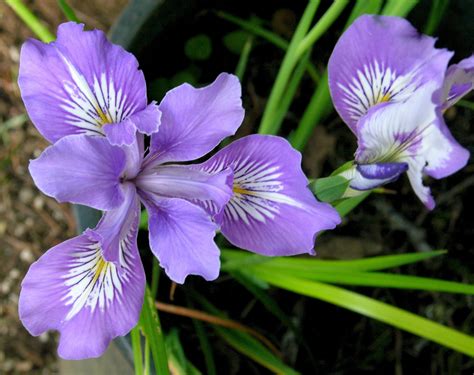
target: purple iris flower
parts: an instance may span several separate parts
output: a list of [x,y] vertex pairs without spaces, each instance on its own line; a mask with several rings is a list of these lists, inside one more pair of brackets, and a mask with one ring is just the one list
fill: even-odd
[[[340,221],[338,214],[330,205],[318,202],[307,187],[307,180],[301,169],[301,155],[284,139],[272,136],[254,135],[245,137],[222,149],[202,164],[185,165],[181,163],[200,158],[212,150],[226,137],[235,133],[244,118],[240,83],[235,76],[223,73],[210,85],[200,89],[184,84],[168,92],[156,110],[162,115],[158,132],[152,133],[149,150],[144,149],[144,134],[133,132],[133,143],[120,145],[111,144],[108,138],[96,133],[77,134],[65,132],[60,123],[42,124],[42,129],[55,143],[46,149],[38,159],[31,161],[30,172],[37,186],[46,194],[59,200],[90,206],[105,212],[97,226],[52,248],[32,265],[23,282],[19,302],[20,318],[29,332],[36,336],[50,329],[61,332],[58,352],[62,358],[80,359],[100,356],[113,338],[127,333],[137,324],[144,296],[145,276],[136,243],[141,204],[148,210],[150,247],[169,277],[177,283],[183,283],[188,274],[199,275],[210,281],[218,276],[220,267],[219,250],[213,239],[218,228],[228,240],[239,247],[267,255],[290,255],[313,252],[317,232],[334,228]],[[46,96],[38,92],[36,97],[29,97],[31,107],[35,108],[34,101],[43,102]],[[81,53],[86,56],[89,46],[84,45]],[[87,34],[78,31],[77,40]]]
[[469,159],[469,152],[454,139],[443,119],[443,112],[474,87],[474,55],[447,69],[452,52],[434,47],[436,39],[418,33],[404,18],[366,15],[357,19],[340,38],[330,58],[328,68],[330,90],[336,110],[359,140],[354,166],[341,174],[350,180],[350,188],[357,190],[369,190],[397,179],[405,171],[416,194],[429,209],[434,208],[435,204],[429,188],[423,185],[423,175],[426,174],[437,179],[445,177],[464,167]]
[[103,32],[98,30],[83,31],[84,25],[70,22],[59,26],[57,33],[57,40],[48,45],[33,39],[28,40],[21,49],[19,83],[23,100],[31,119],[44,137],[52,143],[67,135],[84,133],[92,135],[105,134],[112,144],[132,144],[136,130],[149,135],[159,129],[160,115],[156,103],[147,104],[146,85],[144,75],[138,68],[138,62],[132,54],[109,42]]

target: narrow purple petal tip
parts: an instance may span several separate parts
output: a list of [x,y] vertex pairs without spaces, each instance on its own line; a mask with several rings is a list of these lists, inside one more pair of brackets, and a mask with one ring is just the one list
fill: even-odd
[[472,56],[461,61],[457,64],[453,64],[448,68],[443,86],[437,96],[438,103],[442,105],[443,111],[452,106],[464,96],[474,89],[474,54]]
[[350,187],[355,190],[364,191],[373,189],[394,181],[399,178],[400,175],[408,170],[408,163],[402,162],[392,162],[390,163],[359,164],[343,173],[344,177],[350,180]]

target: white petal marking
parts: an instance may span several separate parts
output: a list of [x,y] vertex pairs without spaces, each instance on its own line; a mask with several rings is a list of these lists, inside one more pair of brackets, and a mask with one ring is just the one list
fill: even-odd
[[343,100],[348,106],[348,111],[350,116],[353,120],[357,120],[366,113],[369,108],[381,102],[396,100],[403,100],[416,90],[418,83],[416,79],[419,67],[414,68],[410,74],[400,75],[389,67],[381,66],[376,60],[368,66],[365,64],[362,70],[358,70],[350,83],[346,86],[340,83],[337,84],[343,92],[344,96]]
[[[251,219],[263,223],[274,218],[280,211],[279,204],[286,204],[297,207],[302,207],[301,203],[281,193],[284,188],[283,182],[280,179],[283,174],[279,171],[281,167],[265,163],[260,163],[256,161],[249,162],[247,157],[237,160],[232,163],[232,167],[234,171],[234,194],[224,211],[224,214],[227,220],[238,221],[240,220],[247,225],[252,225]],[[216,168],[217,164],[210,166],[210,170]]]
[[116,90],[113,80],[104,73],[100,74],[100,79],[94,75],[91,88],[86,79],[76,68],[63,54],[59,53],[69,72],[72,81],[63,81],[62,84],[68,98],[58,97],[57,99],[62,102],[61,107],[67,114],[66,119],[69,124],[85,129],[85,133],[97,134],[98,133],[103,134],[102,127],[104,124],[115,123],[122,121],[136,110],[135,106],[130,105],[126,107],[126,96],[121,89]]
[[120,242],[120,260],[121,268],[118,269],[116,265],[110,262],[105,261],[102,255],[102,250],[98,242],[77,250],[72,256],[68,272],[64,277],[64,285],[70,290],[63,298],[66,306],[72,306],[64,320],[70,320],[86,307],[90,308],[92,313],[97,307],[103,312],[106,308],[114,302],[119,303],[124,299],[122,285],[130,280],[130,275],[132,268],[131,261],[134,256],[128,250],[132,244],[131,233],[127,237]]

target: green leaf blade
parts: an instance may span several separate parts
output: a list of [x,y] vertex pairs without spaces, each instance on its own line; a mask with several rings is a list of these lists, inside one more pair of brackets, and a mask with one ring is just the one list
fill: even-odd
[[59,6],[61,10],[68,20],[71,21],[78,23],[80,22],[74,11],[67,2],[66,0],[57,0]]
[[347,260],[324,260],[313,257],[266,257],[242,251],[229,249],[222,249],[223,263],[223,269],[239,269],[267,263],[273,266],[279,266],[283,268],[316,272],[328,270],[335,271],[340,270],[363,271],[376,271],[410,264],[442,255],[446,254],[446,250],[440,250],[428,252],[377,256],[363,259]]
[[474,357],[474,338],[463,333],[429,320],[407,311],[348,290],[323,283],[299,279],[291,277],[276,274],[271,272],[259,270],[256,275],[271,284],[286,290],[310,297],[319,299],[344,308],[385,323],[432,341],[470,356]]
[[147,287],[145,292],[145,296],[139,323],[143,332],[147,339],[150,345],[152,356],[157,372],[161,375],[169,375],[168,361],[164,336],[157,311],[149,288]]

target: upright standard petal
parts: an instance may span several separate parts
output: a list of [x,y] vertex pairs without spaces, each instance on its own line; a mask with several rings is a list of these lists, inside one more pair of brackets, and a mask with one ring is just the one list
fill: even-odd
[[331,56],[328,64],[329,84],[331,94],[336,110],[352,131],[356,132],[357,122],[371,107],[384,102],[394,102],[406,100],[416,90],[428,82],[436,82],[440,88],[452,52],[442,49],[434,48],[435,38],[419,34],[405,19],[397,17],[365,15],[357,19],[340,38]]
[[138,322],[144,295],[145,276],[136,245],[137,220],[124,238],[118,265],[104,259],[101,246],[95,239],[90,237],[88,232],[58,245],[48,251],[36,262],[31,266],[22,284],[19,302],[19,312],[20,320],[32,335],[37,336],[48,330],[56,330],[60,332],[58,354],[65,359],[83,359],[97,357],[103,354],[112,339],[127,334]]
[[219,249],[213,240],[218,227],[203,209],[183,199],[171,198],[161,198],[148,194],[141,197],[149,213],[149,227],[150,245],[152,250],[167,274],[173,281],[182,284],[188,275],[199,275],[209,281],[218,278],[220,268]]
[[146,192],[153,193],[162,197],[168,197],[181,198],[192,201],[211,201],[219,212],[227,203],[232,195],[232,184],[233,176],[232,171],[228,169],[214,173],[210,173],[197,169],[193,166],[177,165],[165,165],[147,168],[139,174],[136,180],[137,187]]
[[456,64],[451,65],[447,70],[445,80],[441,92],[441,96],[438,100],[444,110],[452,106],[465,95],[474,89],[474,55],[468,58],[467,58]]
[[148,162],[158,164],[170,161],[187,161],[196,159],[205,155],[215,147],[226,137],[234,134],[243,121],[244,115],[241,99],[241,87],[238,78],[232,74],[221,73],[211,85],[197,89],[188,84],[184,84],[168,92],[158,107],[162,113],[161,125],[158,133],[152,135],[150,155],[148,157]]
[[431,209],[435,206],[428,188],[422,185],[423,173],[431,171],[433,175],[442,176],[453,173],[461,168],[466,164],[469,154],[452,137],[447,129],[442,129],[439,124],[438,109],[431,99],[436,87],[436,83],[426,85],[414,93],[411,98],[404,102],[388,103],[370,110],[368,114],[361,119],[357,132],[359,147],[356,153],[356,162],[360,164],[389,163],[408,163],[408,175],[414,191],[426,206]]
[[314,252],[314,243],[317,233],[323,230],[332,229],[340,222],[340,217],[330,205],[318,202],[307,187],[308,182],[301,168],[301,154],[292,148],[286,140],[279,137],[259,135],[251,135],[238,140],[220,151],[206,162],[200,165],[201,169],[213,173],[230,167],[234,171],[233,196],[224,209],[222,214],[217,216],[223,235],[236,246],[259,253],[272,256],[289,255]]
[[[129,135],[118,140],[111,138],[112,143],[128,143],[138,127],[141,131],[146,126],[146,132],[150,133],[157,130],[159,125],[159,111],[156,105],[147,109],[146,84],[143,74],[138,68],[138,63],[134,56],[118,46],[108,42],[104,33],[98,30],[84,31],[83,25],[71,22],[59,25],[57,40],[47,45],[35,40],[29,40],[22,46],[20,58],[19,83],[21,94],[29,115],[35,125],[43,136],[52,143],[67,135],[85,133],[90,135],[104,134],[104,125],[111,124]],[[152,120],[143,125],[143,118]],[[144,111],[148,114],[143,116],[137,114]]]
[[35,183],[41,191],[61,202],[67,202],[87,205],[100,210],[109,210],[117,207],[122,203],[124,198],[120,180],[126,164],[125,154],[121,148],[112,145],[103,137],[93,137],[85,135],[74,135],[63,138],[45,150],[39,158],[31,161],[29,169]]

